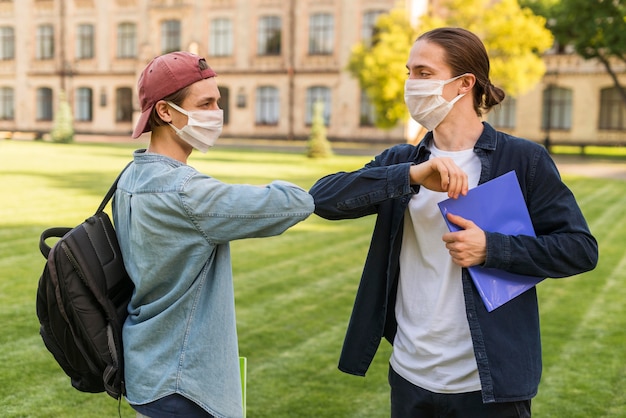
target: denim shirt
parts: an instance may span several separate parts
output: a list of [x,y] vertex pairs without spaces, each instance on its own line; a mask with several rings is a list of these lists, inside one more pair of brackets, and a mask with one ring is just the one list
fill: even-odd
[[[377,220],[339,362],[339,369],[347,373],[365,375],[383,336],[392,344],[397,326],[394,313],[399,271],[399,258],[405,210],[412,195],[419,192],[419,186],[410,186],[409,167],[429,159],[427,147],[434,137],[429,132],[418,146],[404,144],[395,146],[383,152],[359,171],[334,173],[321,179],[309,190],[315,200],[317,215],[330,220],[347,219],[376,214]],[[598,256],[597,242],[591,234],[572,193],[561,180],[556,166],[544,148],[537,144],[496,131],[486,122],[474,149],[481,162],[480,184],[515,169],[537,236],[510,236],[486,231],[487,253],[484,266],[532,276],[558,278],[574,275],[595,268]],[[538,305],[535,287],[490,313],[486,309],[466,269],[462,269],[462,279],[467,316],[481,383],[483,402],[502,402],[530,399],[536,394],[542,369]]]
[[264,187],[226,184],[200,173],[191,167],[168,157],[139,150],[134,153],[134,162],[121,177],[113,201],[113,217],[126,269],[136,287],[128,307],[129,315],[123,327],[125,379],[129,404],[145,404],[172,394],[179,394],[195,402],[216,418],[238,418],[243,416],[232,274],[229,240],[278,235],[293,225],[307,218],[314,209],[312,197],[303,189],[287,182],[276,181]]

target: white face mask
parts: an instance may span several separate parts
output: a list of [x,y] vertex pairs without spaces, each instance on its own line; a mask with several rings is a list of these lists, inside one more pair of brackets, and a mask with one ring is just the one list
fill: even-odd
[[405,83],[405,102],[413,119],[429,131],[433,130],[440,124],[450,111],[456,102],[462,98],[465,94],[459,95],[449,102],[442,95],[444,86],[449,83],[465,75],[465,74],[446,80],[420,79],[407,79]]
[[181,129],[176,128],[173,124],[169,123],[179,137],[196,149],[205,154],[211,146],[212,147],[222,131],[223,123],[223,109],[211,110],[187,111],[173,103],[168,101],[167,104],[178,111],[188,116],[188,123]]

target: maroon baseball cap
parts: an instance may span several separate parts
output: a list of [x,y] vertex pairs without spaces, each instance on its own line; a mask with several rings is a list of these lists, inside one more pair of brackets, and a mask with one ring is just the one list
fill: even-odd
[[142,133],[150,131],[149,117],[155,104],[159,101],[183,88],[203,79],[215,77],[216,73],[209,67],[201,70],[200,63],[204,58],[188,52],[179,51],[162,55],[155,58],[148,64],[141,74],[138,81],[138,93],[141,110],[141,114],[131,137],[138,138]]

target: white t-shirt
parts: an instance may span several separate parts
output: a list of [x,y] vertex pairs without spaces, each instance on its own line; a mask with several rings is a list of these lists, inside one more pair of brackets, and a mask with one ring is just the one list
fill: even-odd
[[[413,196],[405,213],[403,238],[400,256],[400,273],[395,311],[398,327],[394,342],[391,365],[398,374],[415,385],[435,393],[463,393],[481,389],[465,308],[461,277],[461,267],[453,263],[442,237],[448,230],[437,203],[448,198],[447,193],[433,192],[421,186],[419,193]],[[475,187],[479,179],[481,167],[480,161],[472,149],[455,152],[445,152],[431,146],[431,157],[449,157],[468,174],[469,188]]]

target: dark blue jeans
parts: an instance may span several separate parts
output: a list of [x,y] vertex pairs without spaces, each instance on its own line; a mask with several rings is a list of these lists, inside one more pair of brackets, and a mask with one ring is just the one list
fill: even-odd
[[414,385],[397,374],[390,366],[389,371],[389,382],[391,389],[391,418],[531,418],[531,400],[503,403],[483,403],[480,391],[456,394],[444,394],[434,393]]

